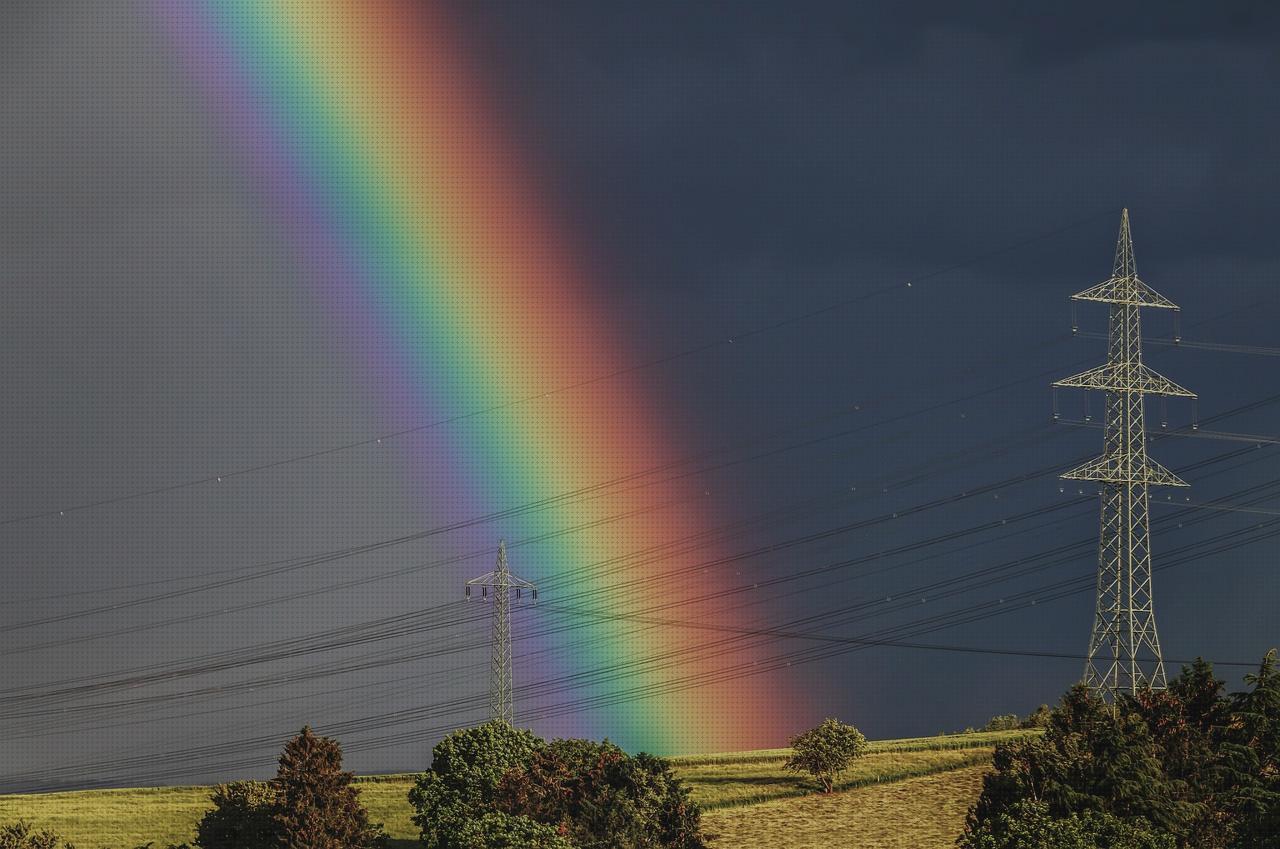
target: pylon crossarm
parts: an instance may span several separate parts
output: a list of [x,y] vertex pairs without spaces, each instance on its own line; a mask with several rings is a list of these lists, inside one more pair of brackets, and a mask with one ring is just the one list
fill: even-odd
[[1196,394],[1173,382],[1141,363],[1131,364],[1120,364],[1108,363],[1070,377],[1054,382],[1053,386],[1063,388],[1078,388],[1120,392],[1135,392],[1173,397],[1197,398]]
[[1086,480],[1120,484],[1185,487],[1189,485],[1172,472],[1153,460],[1146,458],[1136,462],[1125,462],[1125,458],[1121,456],[1105,455],[1089,461],[1062,474],[1062,479],[1077,480]]
[[464,582],[469,586],[480,586],[497,587],[506,586],[511,588],[534,589],[536,585],[509,572],[500,578],[497,572],[490,572]]
[[1130,278],[1120,277],[1113,277],[1083,291],[1071,296],[1072,300],[1098,302],[1112,304],[1126,304],[1138,306],[1178,310],[1178,306],[1157,292],[1144,282],[1135,276]]

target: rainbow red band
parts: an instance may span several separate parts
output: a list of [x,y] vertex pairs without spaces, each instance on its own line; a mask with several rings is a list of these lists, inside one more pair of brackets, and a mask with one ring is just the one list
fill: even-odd
[[[515,567],[546,583],[576,577],[569,602],[617,613],[639,613],[681,601],[687,605],[658,615],[716,625],[744,625],[730,598],[711,597],[732,583],[733,566],[690,568],[729,553],[723,543],[689,550],[679,541],[705,533],[714,525],[691,482],[644,474],[668,465],[683,453],[660,408],[634,375],[597,379],[624,370],[633,361],[590,273],[579,266],[512,142],[458,28],[435,3],[367,0],[153,0],[218,118],[306,267],[348,332],[354,354],[380,385],[393,420],[432,421],[496,409],[449,423],[443,451],[424,451],[416,473],[443,517],[481,515],[630,477],[630,483],[468,531],[467,546],[491,544],[499,533],[515,540],[589,523],[596,527],[542,543]],[[564,679],[572,685],[545,700],[548,705],[573,702],[591,706],[539,730],[611,738],[628,748],[668,753],[778,746],[780,712],[797,707],[788,687],[760,677],[723,674],[767,658],[764,647],[726,643],[724,633],[647,624],[619,617],[582,618],[572,631],[545,627],[540,664],[520,667],[517,684]],[[607,566],[596,566],[630,552],[660,552]]]

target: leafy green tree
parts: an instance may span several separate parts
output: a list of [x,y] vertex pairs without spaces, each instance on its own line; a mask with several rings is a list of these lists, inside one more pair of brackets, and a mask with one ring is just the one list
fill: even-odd
[[271,784],[274,792],[273,819],[280,849],[370,849],[384,845],[385,839],[380,827],[372,825],[353,785],[353,774],[342,770],[342,752],[336,740],[315,735],[309,727],[304,727],[300,734],[287,743],[281,755],[277,775]]
[[274,819],[275,795],[271,785],[265,782],[245,781],[217,785],[211,793],[210,800],[214,807],[205,814],[197,825],[196,844],[203,849],[275,849],[279,844]]
[[514,816],[523,816],[557,829],[582,849],[703,849],[706,843],[701,831],[701,812],[689,798],[688,789],[676,778],[666,761],[643,753],[632,756],[608,741],[555,740],[534,753],[528,764],[507,772],[497,789],[498,808]]
[[793,738],[790,742],[793,752],[785,765],[786,770],[809,773],[819,782],[825,793],[831,793],[839,776],[850,767],[853,761],[867,751],[868,745],[864,736],[856,728],[829,717],[820,725]]
[[560,833],[558,829],[535,821],[525,816],[514,816],[500,812],[489,812],[481,816],[467,820],[458,834],[459,845],[468,849],[576,849],[575,845]]
[[463,830],[470,822],[488,812],[497,811],[494,804],[497,787],[505,773],[526,763],[544,743],[529,731],[516,729],[503,721],[492,721],[476,727],[456,731],[434,746],[431,768],[419,778],[408,796],[415,813],[413,820],[420,830],[422,843],[429,849],[469,849],[462,841]]

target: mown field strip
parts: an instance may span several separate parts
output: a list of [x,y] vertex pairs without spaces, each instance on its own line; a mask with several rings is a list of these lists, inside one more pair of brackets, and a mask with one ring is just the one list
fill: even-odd
[[168,787],[83,791],[48,794],[0,796],[0,823],[24,819],[42,829],[49,829],[61,835],[79,849],[129,849],[153,841],[158,845],[192,841],[195,825],[209,806],[209,787]]
[[726,849],[954,849],[956,839],[963,830],[966,814],[980,793],[982,777],[990,767],[984,764],[894,782],[870,785],[829,796],[815,795],[710,811],[703,817],[707,832],[719,836],[712,845]]
[[[1013,731],[1001,731],[870,741],[868,753],[963,749],[991,747],[998,743],[1040,735],[1040,730],[1017,730]],[[719,763],[743,763],[785,761],[791,754],[791,748],[773,749],[680,756],[668,758],[678,769]]]
[[[679,769],[678,773],[691,785],[693,798],[706,810],[757,804],[768,801],[810,795],[817,791],[813,783],[782,769],[782,761],[764,763],[756,762],[741,764],[726,763]],[[837,790],[844,791],[874,784],[896,782],[910,778],[990,763],[993,749],[989,747],[953,750],[927,750],[873,753],[860,758],[835,786]]]

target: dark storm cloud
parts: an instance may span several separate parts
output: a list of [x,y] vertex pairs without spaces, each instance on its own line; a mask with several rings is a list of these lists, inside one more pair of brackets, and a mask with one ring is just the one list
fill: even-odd
[[[600,294],[645,357],[661,356],[1011,245],[1086,217],[1082,226],[881,298],[642,372],[686,453],[725,447],[859,401],[863,418],[923,416],[698,479],[728,521],[911,469],[937,454],[964,456],[1013,431],[1046,432],[1048,378],[1101,351],[1097,340],[1066,340],[1067,296],[1107,273],[1119,206],[1133,208],[1139,264],[1158,288],[1183,305],[1192,338],[1275,345],[1276,208],[1280,9],[1276,4],[885,3],[811,2],[455,2],[527,151],[547,181],[548,205],[565,204],[577,250],[596,253]],[[279,239],[283,227],[143,2],[0,3],[0,235],[0,519],[217,473],[422,423],[386,420],[357,348]],[[19,599],[187,576],[395,536],[429,526],[421,495],[403,483],[421,440],[374,452],[349,452],[237,481],[0,530],[0,576]],[[205,617],[175,628],[2,657],[0,678],[22,684],[170,661],[369,619],[456,597],[458,572],[445,571],[227,617],[221,607],[340,579],[347,568],[376,571],[467,549],[452,537],[427,550],[393,551],[239,593],[203,594],[14,636],[15,646],[188,615]],[[1067,666],[876,650],[816,665],[807,675],[823,707],[877,736],[953,729],[1054,698],[1077,670]],[[404,672],[438,677],[389,699],[336,694],[365,680],[349,676],[284,693],[297,702],[91,734],[0,740],[4,775],[78,763],[88,746],[103,758],[292,730],[307,711],[345,719],[418,706],[482,687],[481,675],[421,665]],[[1159,575],[1157,612],[1169,653],[1251,658],[1275,640],[1264,605],[1274,594],[1274,550],[1265,546]],[[1097,433],[1055,429],[1023,451],[907,488],[866,496],[808,520],[815,527],[909,505],[1097,450]],[[760,579],[918,539],[1060,497],[1056,481],[1041,480],[1007,499],[831,542],[829,550],[758,560]],[[768,611],[773,618],[880,597],[966,569],[1031,553],[1045,541],[1025,536],[989,549],[805,592]],[[1274,392],[1274,360],[1157,349],[1150,358],[1178,382],[1200,391],[1205,414]],[[937,635],[936,641],[1079,652],[1088,634],[1088,597]],[[421,769],[426,744],[353,757],[358,770]],[[1248,475],[1275,477],[1261,461],[1192,488],[1197,498],[1226,495]],[[1203,440],[1159,445],[1160,460],[1174,468],[1208,454]],[[733,541],[743,551],[799,531],[765,527]],[[1267,407],[1227,429],[1280,433]],[[1091,515],[1052,531],[1055,544],[1095,533]],[[30,616],[85,606],[82,598],[33,604]],[[1158,557],[1199,531],[1159,537]]]
[[[1164,14],[1133,8],[1064,6],[1033,14],[1037,4],[1009,4],[968,15],[954,4],[862,8],[864,4],[694,4],[613,7],[498,5],[485,33],[500,33],[496,53],[514,68],[515,103],[574,188],[591,196],[586,205],[607,235],[612,221],[623,239],[650,233],[676,268],[705,278],[730,257],[769,254],[823,266],[842,259],[932,262],[974,253],[999,218],[1012,236],[1022,221],[1069,221],[1098,209],[1126,205],[1180,215],[1205,238],[1170,240],[1175,254],[1211,250],[1274,258],[1275,244],[1260,228],[1279,169],[1268,145],[1277,119],[1259,96],[1280,82],[1272,40],[1278,17],[1269,5],[1216,12],[1186,5]],[[685,279],[668,267],[653,273]]]

